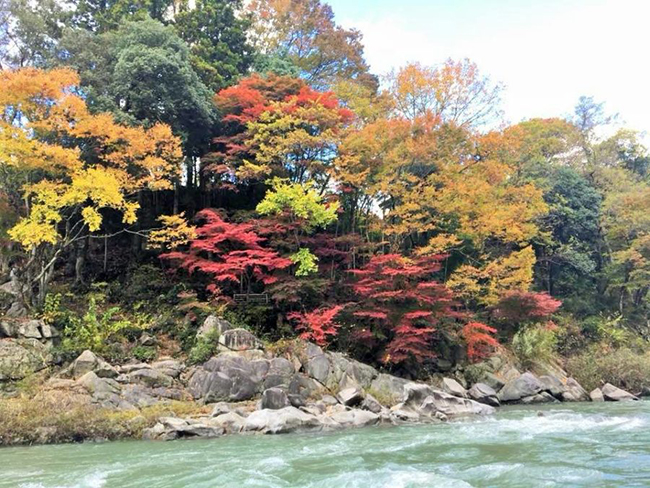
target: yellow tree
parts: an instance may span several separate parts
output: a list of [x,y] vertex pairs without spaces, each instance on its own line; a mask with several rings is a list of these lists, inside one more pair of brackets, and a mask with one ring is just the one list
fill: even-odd
[[181,155],[180,142],[166,125],[158,124],[148,129],[118,125],[109,114],[90,114],[77,88],[79,81],[77,74],[65,69],[47,71],[28,69],[0,72],[0,166],[3,188],[20,218],[7,234],[25,249],[26,255],[18,267],[24,300],[42,304],[57,260],[75,243],[100,231],[107,211],[120,212],[125,231],[137,221],[138,204],[135,197],[142,189],[162,190],[171,188],[171,179],[176,176]]

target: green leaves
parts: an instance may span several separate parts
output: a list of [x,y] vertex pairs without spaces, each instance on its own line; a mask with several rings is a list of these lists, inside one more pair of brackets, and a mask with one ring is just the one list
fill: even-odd
[[296,272],[296,276],[307,276],[318,272],[318,257],[312,254],[308,248],[300,248],[297,252],[290,256],[290,258],[293,263],[298,265]]
[[303,185],[276,178],[272,183],[272,190],[268,191],[265,197],[257,206],[256,211],[262,215],[279,215],[288,213],[293,222],[298,222],[304,230],[309,231],[316,227],[325,227],[337,220],[338,201],[328,204],[322,203],[322,197],[313,189],[308,189]]

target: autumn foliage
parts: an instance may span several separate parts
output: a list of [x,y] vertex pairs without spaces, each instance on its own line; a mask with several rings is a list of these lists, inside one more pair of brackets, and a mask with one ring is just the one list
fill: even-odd
[[461,335],[466,344],[468,357],[472,361],[476,361],[487,357],[500,345],[494,335],[497,331],[495,328],[479,322],[468,322],[461,331]]
[[557,311],[562,304],[560,300],[555,299],[546,293],[528,292],[512,291],[505,294],[493,310],[493,315],[500,320],[509,321],[516,323],[522,323],[526,321],[541,321],[547,318]]

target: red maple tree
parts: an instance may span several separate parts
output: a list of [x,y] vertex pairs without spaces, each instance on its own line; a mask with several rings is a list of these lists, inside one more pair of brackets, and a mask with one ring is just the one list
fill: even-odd
[[177,269],[185,270],[191,274],[200,273],[209,278],[208,291],[214,294],[223,294],[223,287],[237,285],[240,293],[251,293],[254,283],[269,284],[273,283],[278,279],[272,272],[287,268],[292,265],[292,260],[282,257],[274,250],[263,246],[265,239],[256,233],[252,224],[226,222],[215,210],[207,209],[197,214],[197,219],[204,223],[196,230],[197,238],[190,242],[188,250],[164,253],[160,257],[173,263]]
[[562,302],[553,298],[547,293],[512,291],[502,297],[494,309],[493,314],[495,318],[516,323],[522,323],[527,321],[534,322],[542,321],[547,318],[558,310]]
[[412,360],[418,363],[435,356],[432,345],[434,331],[443,318],[459,318],[463,315],[457,311],[451,292],[442,284],[433,279],[433,275],[440,270],[442,256],[427,256],[410,259],[398,254],[374,255],[365,266],[351,272],[356,276],[357,280],[352,287],[359,300],[352,307],[352,315],[359,321],[355,328],[355,334],[358,341],[375,350],[384,363],[397,364]]
[[306,340],[310,340],[315,342],[321,346],[327,345],[331,339],[337,335],[341,324],[335,321],[336,316],[343,310],[344,305],[334,305],[336,306],[323,307],[307,313],[293,312],[287,315],[288,319],[297,322],[297,329],[300,333],[300,337]]
[[461,335],[466,342],[468,358],[472,361],[477,361],[486,357],[500,344],[493,335],[498,331],[496,329],[480,322],[469,322],[462,328]]

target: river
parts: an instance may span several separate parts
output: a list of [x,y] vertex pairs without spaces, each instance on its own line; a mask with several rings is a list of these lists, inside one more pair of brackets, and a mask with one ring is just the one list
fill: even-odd
[[252,487],[425,487],[644,486],[650,486],[650,401],[629,403],[569,404],[531,408],[513,407],[500,409],[494,417],[459,421],[443,424],[395,427],[376,427],[325,434],[301,434],[274,436],[233,436],[209,440],[162,442],[131,441],[91,444],[0,448],[0,487],[46,488],[61,487],[89,488]]

